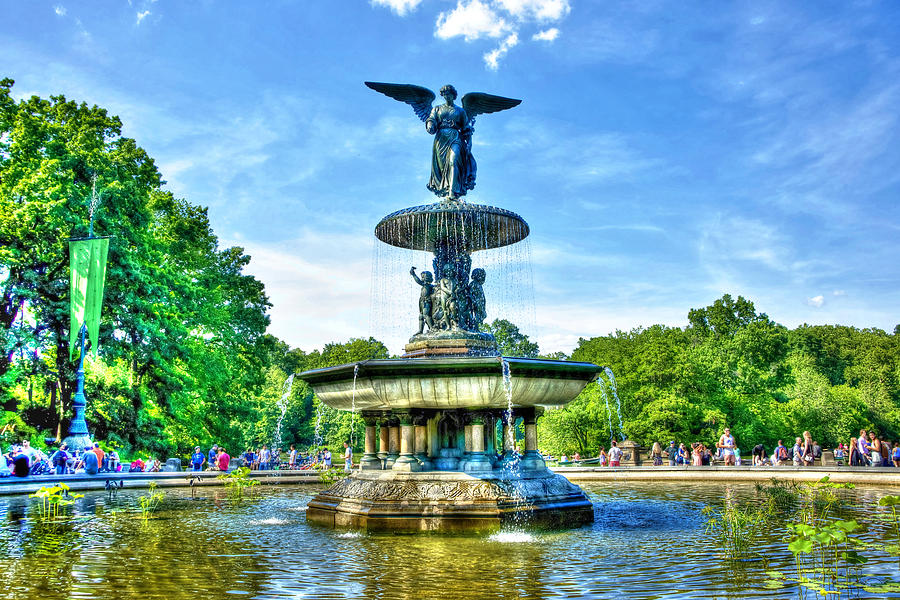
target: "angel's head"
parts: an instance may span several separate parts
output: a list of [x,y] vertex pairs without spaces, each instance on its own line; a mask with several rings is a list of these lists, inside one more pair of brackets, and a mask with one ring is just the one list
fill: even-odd
[[448,84],[443,86],[440,90],[440,95],[446,99],[450,96],[454,101],[458,96],[456,89],[452,85]]

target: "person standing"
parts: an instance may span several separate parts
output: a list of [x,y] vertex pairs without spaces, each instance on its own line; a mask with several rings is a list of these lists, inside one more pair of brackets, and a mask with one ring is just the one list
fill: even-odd
[[270,467],[270,452],[265,443],[259,451],[259,470],[268,470]]
[[795,444],[792,449],[792,461],[794,466],[802,466],[803,462],[803,450],[802,441],[801,437],[795,437]]
[[870,454],[869,447],[867,441],[867,433],[865,429],[861,429],[859,436],[857,439],[857,445],[859,452],[860,458],[866,463],[868,463]]
[[218,454],[218,447],[215,443],[211,448],[208,453],[208,459],[207,464],[211,467],[215,467]]
[[651,455],[653,462],[654,466],[662,466],[662,448],[658,441],[654,443],[651,449]]
[[297,452],[294,444],[290,444],[289,464],[289,468],[292,470],[296,468],[296,464]]
[[611,447],[608,454],[610,461],[610,467],[616,467],[620,466],[621,458],[623,454],[622,450],[618,448],[616,440],[611,440]]
[[191,462],[192,471],[201,471],[204,463],[206,462],[206,457],[202,451],[201,452],[200,446],[195,446],[193,454],[191,455],[190,464]]
[[51,457],[51,462],[55,469],[55,474],[61,475],[66,473],[66,469],[69,458],[67,451],[67,444],[63,443],[60,447]]
[[344,468],[345,472],[351,472],[352,468],[352,462],[353,452],[349,442],[345,441],[344,444],[344,460],[345,464]]
[[327,447],[324,447],[323,452],[323,457],[322,461],[324,465],[325,469],[330,469],[332,466],[332,455],[330,451]]
[[804,431],[803,436],[801,454],[803,466],[812,466],[814,461],[813,441],[809,431]]
[[676,464],[676,460],[678,452],[674,441],[670,441],[669,445],[666,451],[668,462],[670,467],[674,467]]
[[736,464],[736,458],[735,451],[736,447],[735,438],[732,436],[729,428],[725,428],[724,431],[717,444],[717,448],[721,450],[725,465],[729,465],[732,466]]
[[218,447],[218,453],[216,459],[216,464],[219,470],[223,472],[227,472],[230,465],[230,460],[232,458],[228,455],[223,447]]
[[882,459],[881,454],[881,441],[878,439],[874,430],[869,432],[869,440],[867,444],[867,449],[869,454],[871,466],[881,466]]

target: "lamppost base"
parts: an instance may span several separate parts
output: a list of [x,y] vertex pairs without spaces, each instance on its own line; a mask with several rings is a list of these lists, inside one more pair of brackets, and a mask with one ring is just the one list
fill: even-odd
[[77,452],[79,453],[88,447],[92,447],[93,443],[89,435],[83,434],[70,434],[61,442],[68,446],[68,452]]

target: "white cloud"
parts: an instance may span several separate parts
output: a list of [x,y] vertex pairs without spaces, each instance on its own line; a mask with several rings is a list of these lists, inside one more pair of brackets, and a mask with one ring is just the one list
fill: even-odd
[[571,9],[570,5],[568,0],[497,0],[497,3],[505,10],[518,19],[522,20],[527,19],[534,19],[540,21],[555,21],[560,19],[567,15]]
[[151,14],[151,11],[147,10],[145,10],[137,13],[137,17],[136,24],[140,24],[145,18]]
[[533,35],[531,39],[534,41],[544,41],[551,42],[558,38],[559,32],[559,28],[551,28],[549,29],[540,31],[540,32]]
[[835,296],[844,296],[848,293],[844,290],[835,290],[831,293]]
[[825,302],[823,294],[813,297],[807,299],[807,304],[815,307],[819,308],[823,306]]
[[451,12],[443,12],[439,14],[436,24],[435,36],[441,39],[448,39],[462,35],[466,41],[472,41],[485,37],[498,38],[509,30],[510,25],[485,3],[480,0],[471,0],[467,2],[460,0],[457,5]]
[[391,11],[400,16],[405,16],[416,9],[423,0],[371,0],[372,6],[380,6],[389,8]]
[[498,48],[484,54],[484,59],[488,68],[495,71],[498,69],[500,59],[507,54],[509,50],[518,44],[518,35],[514,32],[507,37],[500,45]]
[[59,16],[65,16],[67,12],[66,8],[64,6],[60,5],[55,5],[54,10],[55,14]]

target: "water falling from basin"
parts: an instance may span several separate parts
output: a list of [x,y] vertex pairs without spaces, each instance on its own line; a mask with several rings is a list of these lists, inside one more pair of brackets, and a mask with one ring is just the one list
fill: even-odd
[[272,446],[273,452],[281,447],[281,429],[283,420],[286,414],[294,380],[295,374],[291,373],[288,377],[283,385],[282,392],[277,404],[280,412],[279,416],[277,420],[273,438],[273,444]]

